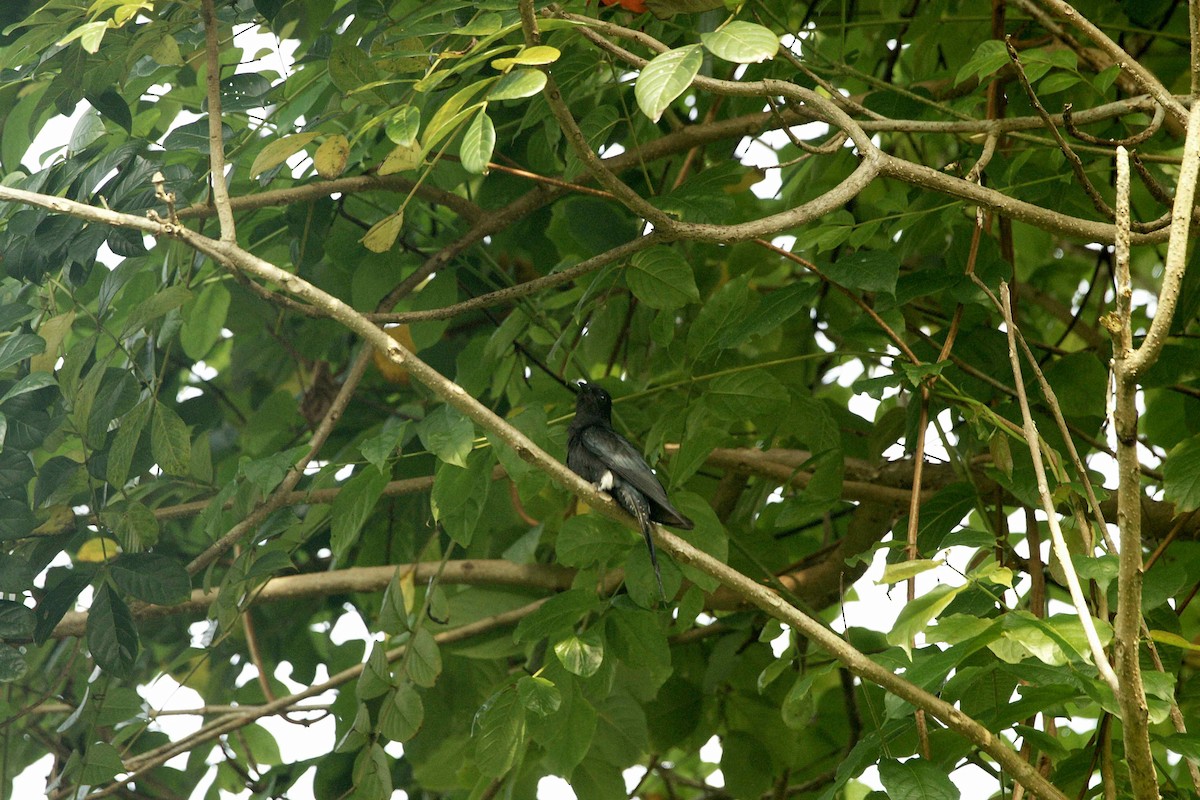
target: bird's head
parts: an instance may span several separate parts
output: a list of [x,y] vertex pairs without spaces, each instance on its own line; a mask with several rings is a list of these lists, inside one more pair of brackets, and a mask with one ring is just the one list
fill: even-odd
[[578,385],[578,392],[576,402],[576,414],[591,418],[598,418],[607,422],[611,420],[612,399],[609,393],[597,384],[580,381]]

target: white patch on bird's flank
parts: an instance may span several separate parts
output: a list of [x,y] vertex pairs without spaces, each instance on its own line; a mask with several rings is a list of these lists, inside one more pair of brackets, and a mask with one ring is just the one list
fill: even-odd
[[600,479],[597,483],[597,488],[601,491],[609,492],[613,488],[614,482],[614,476],[611,470],[607,470],[601,475]]

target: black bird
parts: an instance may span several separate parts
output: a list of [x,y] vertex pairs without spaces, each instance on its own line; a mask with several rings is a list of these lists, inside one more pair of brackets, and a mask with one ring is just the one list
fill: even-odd
[[619,506],[637,520],[646,541],[660,592],[666,601],[652,534],[652,521],[685,530],[691,530],[695,524],[671,504],[663,487],[639,451],[626,439],[614,430],[611,424],[612,397],[600,386],[580,381],[575,416],[568,428],[567,463],[570,469],[601,491],[607,492]]

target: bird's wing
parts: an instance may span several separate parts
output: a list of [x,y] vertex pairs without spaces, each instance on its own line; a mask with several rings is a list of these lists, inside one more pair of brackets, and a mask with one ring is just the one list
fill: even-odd
[[618,476],[641,492],[653,503],[668,508],[672,508],[663,487],[641,454],[630,442],[610,428],[593,425],[583,430],[580,439],[585,448],[593,454]]

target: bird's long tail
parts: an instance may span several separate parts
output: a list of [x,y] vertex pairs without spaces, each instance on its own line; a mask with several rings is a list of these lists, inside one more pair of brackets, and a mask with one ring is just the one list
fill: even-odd
[[630,513],[637,521],[645,539],[648,548],[650,559],[655,575],[661,598],[666,604],[667,598],[661,576],[653,535],[653,523],[651,519],[651,509],[647,500],[639,491],[626,486],[622,485],[615,488],[614,496],[618,503]]
[[652,529],[653,524],[648,518],[638,519],[647,545],[650,559],[655,575],[661,598],[666,604],[667,598],[663,584],[654,541]]

